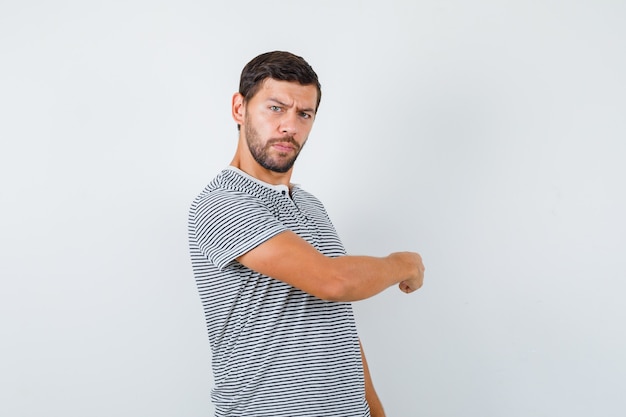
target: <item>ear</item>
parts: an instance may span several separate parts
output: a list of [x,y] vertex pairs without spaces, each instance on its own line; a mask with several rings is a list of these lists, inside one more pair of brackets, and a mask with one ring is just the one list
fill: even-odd
[[242,125],[245,118],[245,107],[244,98],[241,93],[238,92],[233,95],[232,100],[232,116],[234,120],[237,124]]

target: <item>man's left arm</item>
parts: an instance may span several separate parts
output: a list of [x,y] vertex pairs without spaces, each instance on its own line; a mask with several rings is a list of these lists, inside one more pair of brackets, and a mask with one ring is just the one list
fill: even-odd
[[381,402],[374,388],[366,359],[361,342],[359,341],[363,366],[364,377],[365,387],[365,392],[366,400],[370,409],[371,417],[385,417],[385,413]]

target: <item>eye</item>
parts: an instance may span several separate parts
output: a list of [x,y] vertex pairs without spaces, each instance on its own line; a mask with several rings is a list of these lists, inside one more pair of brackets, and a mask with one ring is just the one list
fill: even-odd
[[302,118],[306,119],[310,119],[312,117],[311,114],[303,112],[302,111],[301,116]]
[[272,105],[268,108],[272,111],[276,112],[281,110],[280,106]]

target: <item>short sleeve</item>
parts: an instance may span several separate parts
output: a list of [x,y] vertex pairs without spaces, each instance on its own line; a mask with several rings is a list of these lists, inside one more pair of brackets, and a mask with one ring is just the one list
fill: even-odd
[[209,192],[197,201],[192,208],[190,219],[192,228],[195,229],[195,238],[199,249],[204,256],[220,270],[240,256],[287,229],[272,213],[260,199],[245,193],[223,189]]

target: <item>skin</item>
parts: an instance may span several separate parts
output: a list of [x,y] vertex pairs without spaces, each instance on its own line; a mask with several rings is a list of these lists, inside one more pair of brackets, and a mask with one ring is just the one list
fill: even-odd
[[[248,268],[282,281],[322,299],[333,301],[355,301],[371,297],[396,284],[404,293],[410,293],[422,287],[425,269],[420,255],[413,252],[397,252],[384,257],[358,256],[326,257],[307,242],[291,231],[284,231],[236,259]],[[247,101],[237,92],[232,99],[232,118],[241,126],[237,149],[231,165],[264,182],[276,185],[281,184],[289,186],[295,160],[307,141],[315,119],[317,98],[317,90],[313,85],[303,86],[298,83],[267,79],[257,93]],[[361,349],[365,379],[366,397],[373,417],[384,416],[383,408],[373,387],[364,353]]]
[[[232,165],[267,183],[290,185],[290,180],[293,169],[292,163],[306,142],[314,122],[317,91],[314,86],[302,86],[296,83],[267,79],[257,93],[247,103],[239,92],[235,94],[232,101],[233,118],[241,127],[237,150]],[[249,146],[264,148],[271,163],[277,166],[291,165],[284,173],[264,167],[254,158]]]

